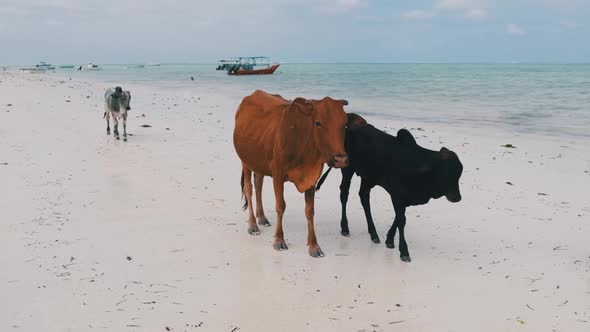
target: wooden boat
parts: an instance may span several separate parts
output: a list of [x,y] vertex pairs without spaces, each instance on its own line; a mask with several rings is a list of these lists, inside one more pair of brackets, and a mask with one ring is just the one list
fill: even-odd
[[270,57],[257,56],[255,57],[237,57],[226,60],[220,60],[219,64],[216,70],[225,70],[228,75],[250,75],[273,74],[280,65],[276,63],[271,63]]

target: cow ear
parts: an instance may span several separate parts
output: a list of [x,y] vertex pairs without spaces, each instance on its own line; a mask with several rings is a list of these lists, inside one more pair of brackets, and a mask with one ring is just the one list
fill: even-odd
[[[340,99],[336,100],[331,98],[332,97],[326,96],[320,101],[328,101],[331,103],[335,102],[341,104],[342,106],[346,106],[350,103],[348,101],[344,99]],[[309,100],[313,102],[318,101],[316,100]]]
[[360,116],[354,113],[347,113],[347,128],[355,128],[363,126],[368,124],[366,120]]
[[293,100],[293,103],[304,104],[308,102],[307,99],[300,97],[298,97]]
[[442,147],[440,151],[442,159],[445,160],[449,159],[451,156],[451,151],[448,149],[444,147]]
[[291,107],[306,115],[310,115],[313,111],[313,107],[312,103],[305,99],[300,97],[298,97],[292,102]]
[[406,144],[417,144],[415,139],[411,133],[408,130],[404,129],[400,129],[397,133],[397,138],[401,143]]

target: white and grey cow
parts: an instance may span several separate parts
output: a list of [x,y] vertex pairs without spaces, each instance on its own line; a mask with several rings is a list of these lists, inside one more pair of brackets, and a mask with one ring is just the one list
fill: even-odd
[[114,128],[113,134],[116,139],[119,139],[118,125],[120,120],[122,120],[123,126],[123,140],[127,141],[126,125],[127,115],[127,111],[131,110],[130,104],[131,96],[130,91],[123,91],[121,87],[117,87],[113,88],[109,88],[105,93],[105,107],[104,118],[106,118],[107,126],[107,134],[110,135],[110,125],[109,121],[111,117],[113,118]]

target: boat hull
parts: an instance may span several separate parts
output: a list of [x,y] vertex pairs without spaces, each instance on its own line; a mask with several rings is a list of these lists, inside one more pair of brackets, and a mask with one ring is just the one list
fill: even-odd
[[228,72],[228,75],[236,76],[249,75],[256,75],[273,74],[280,65],[281,64],[275,64],[268,68],[261,69],[247,70],[243,70],[241,69],[235,72]]

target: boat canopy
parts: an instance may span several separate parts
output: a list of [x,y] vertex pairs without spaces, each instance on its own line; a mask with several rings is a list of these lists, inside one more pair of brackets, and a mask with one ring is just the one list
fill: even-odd
[[270,64],[270,57],[262,56],[251,56],[249,57],[234,57],[227,59],[223,59],[218,62],[223,63],[245,64],[252,64],[254,64],[252,65],[261,64]]

